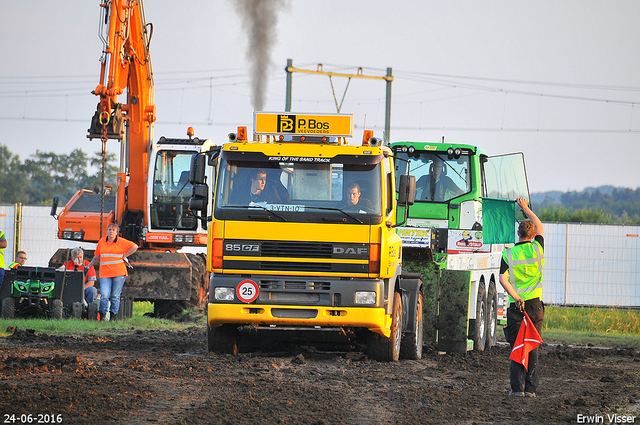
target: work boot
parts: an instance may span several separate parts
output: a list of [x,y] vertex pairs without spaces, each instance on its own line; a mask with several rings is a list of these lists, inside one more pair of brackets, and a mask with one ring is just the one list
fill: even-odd
[[509,396],[522,397],[526,396],[524,392],[518,392],[510,391],[509,394]]
[[100,321],[103,322],[108,322],[110,320],[109,313],[110,312],[100,312]]
[[109,320],[113,322],[114,322],[118,320],[117,315],[117,313],[109,312],[110,319]]

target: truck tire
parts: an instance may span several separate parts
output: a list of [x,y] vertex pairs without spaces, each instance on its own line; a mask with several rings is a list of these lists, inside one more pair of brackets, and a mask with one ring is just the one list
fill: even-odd
[[207,339],[208,351],[223,354],[237,355],[238,351],[237,334],[237,326],[230,324],[226,324],[212,329],[207,325]]
[[490,285],[489,291],[487,297],[487,332],[485,348],[488,349],[496,345],[497,335],[497,305],[498,307],[497,292],[495,286],[492,281]]
[[97,320],[98,314],[98,307],[99,306],[94,303],[90,303],[88,306],[87,311],[87,316],[88,320]]
[[10,297],[3,299],[2,306],[2,318],[5,319],[13,319],[15,316],[15,299],[11,297]]
[[372,332],[369,338],[367,349],[368,357],[374,360],[387,362],[398,361],[400,353],[402,332],[402,301],[399,293],[395,291],[393,301],[391,331],[389,338],[383,336]]
[[423,295],[420,293],[418,297],[415,325],[416,332],[408,332],[404,334],[402,338],[400,354],[402,358],[406,359],[415,360],[421,359],[422,355],[423,347],[424,323],[423,322]]
[[57,299],[56,299],[52,301],[51,310],[51,317],[54,319],[62,319],[63,315],[63,304],[61,300]]
[[470,336],[473,341],[473,351],[484,351],[486,342],[487,330],[487,295],[485,291],[484,283],[481,283],[478,288],[478,293],[476,307],[476,318],[470,327]]

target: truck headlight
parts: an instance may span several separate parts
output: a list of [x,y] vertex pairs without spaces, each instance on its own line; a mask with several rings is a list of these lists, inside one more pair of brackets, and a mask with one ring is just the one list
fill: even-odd
[[235,288],[223,287],[216,287],[214,291],[214,296],[216,300],[223,301],[233,301],[235,298]]
[[375,292],[367,291],[359,291],[355,293],[355,304],[375,305],[376,301],[376,294]]

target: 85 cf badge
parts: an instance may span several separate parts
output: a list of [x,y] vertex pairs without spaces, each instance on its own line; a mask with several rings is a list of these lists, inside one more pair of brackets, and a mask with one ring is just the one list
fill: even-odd
[[239,300],[243,302],[248,303],[253,302],[258,297],[259,293],[259,287],[254,281],[250,280],[244,280],[236,287],[236,294]]

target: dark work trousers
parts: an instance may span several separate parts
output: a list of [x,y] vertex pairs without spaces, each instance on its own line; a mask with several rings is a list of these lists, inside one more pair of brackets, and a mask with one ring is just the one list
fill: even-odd
[[[529,353],[528,370],[521,364],[511,360],[510,369],[510,383],[512,392],[522,392],[535,393],[539,384],[538,363],[538,347]],[[516,340],[524,314],[516,308],[515,303],[511,303],[507,311],[507,326],[505,330],[505,336],[512,349]],[[544,317],[544,303],[538,298],[525,301],[525,310],[536,328],[540,334]]]

